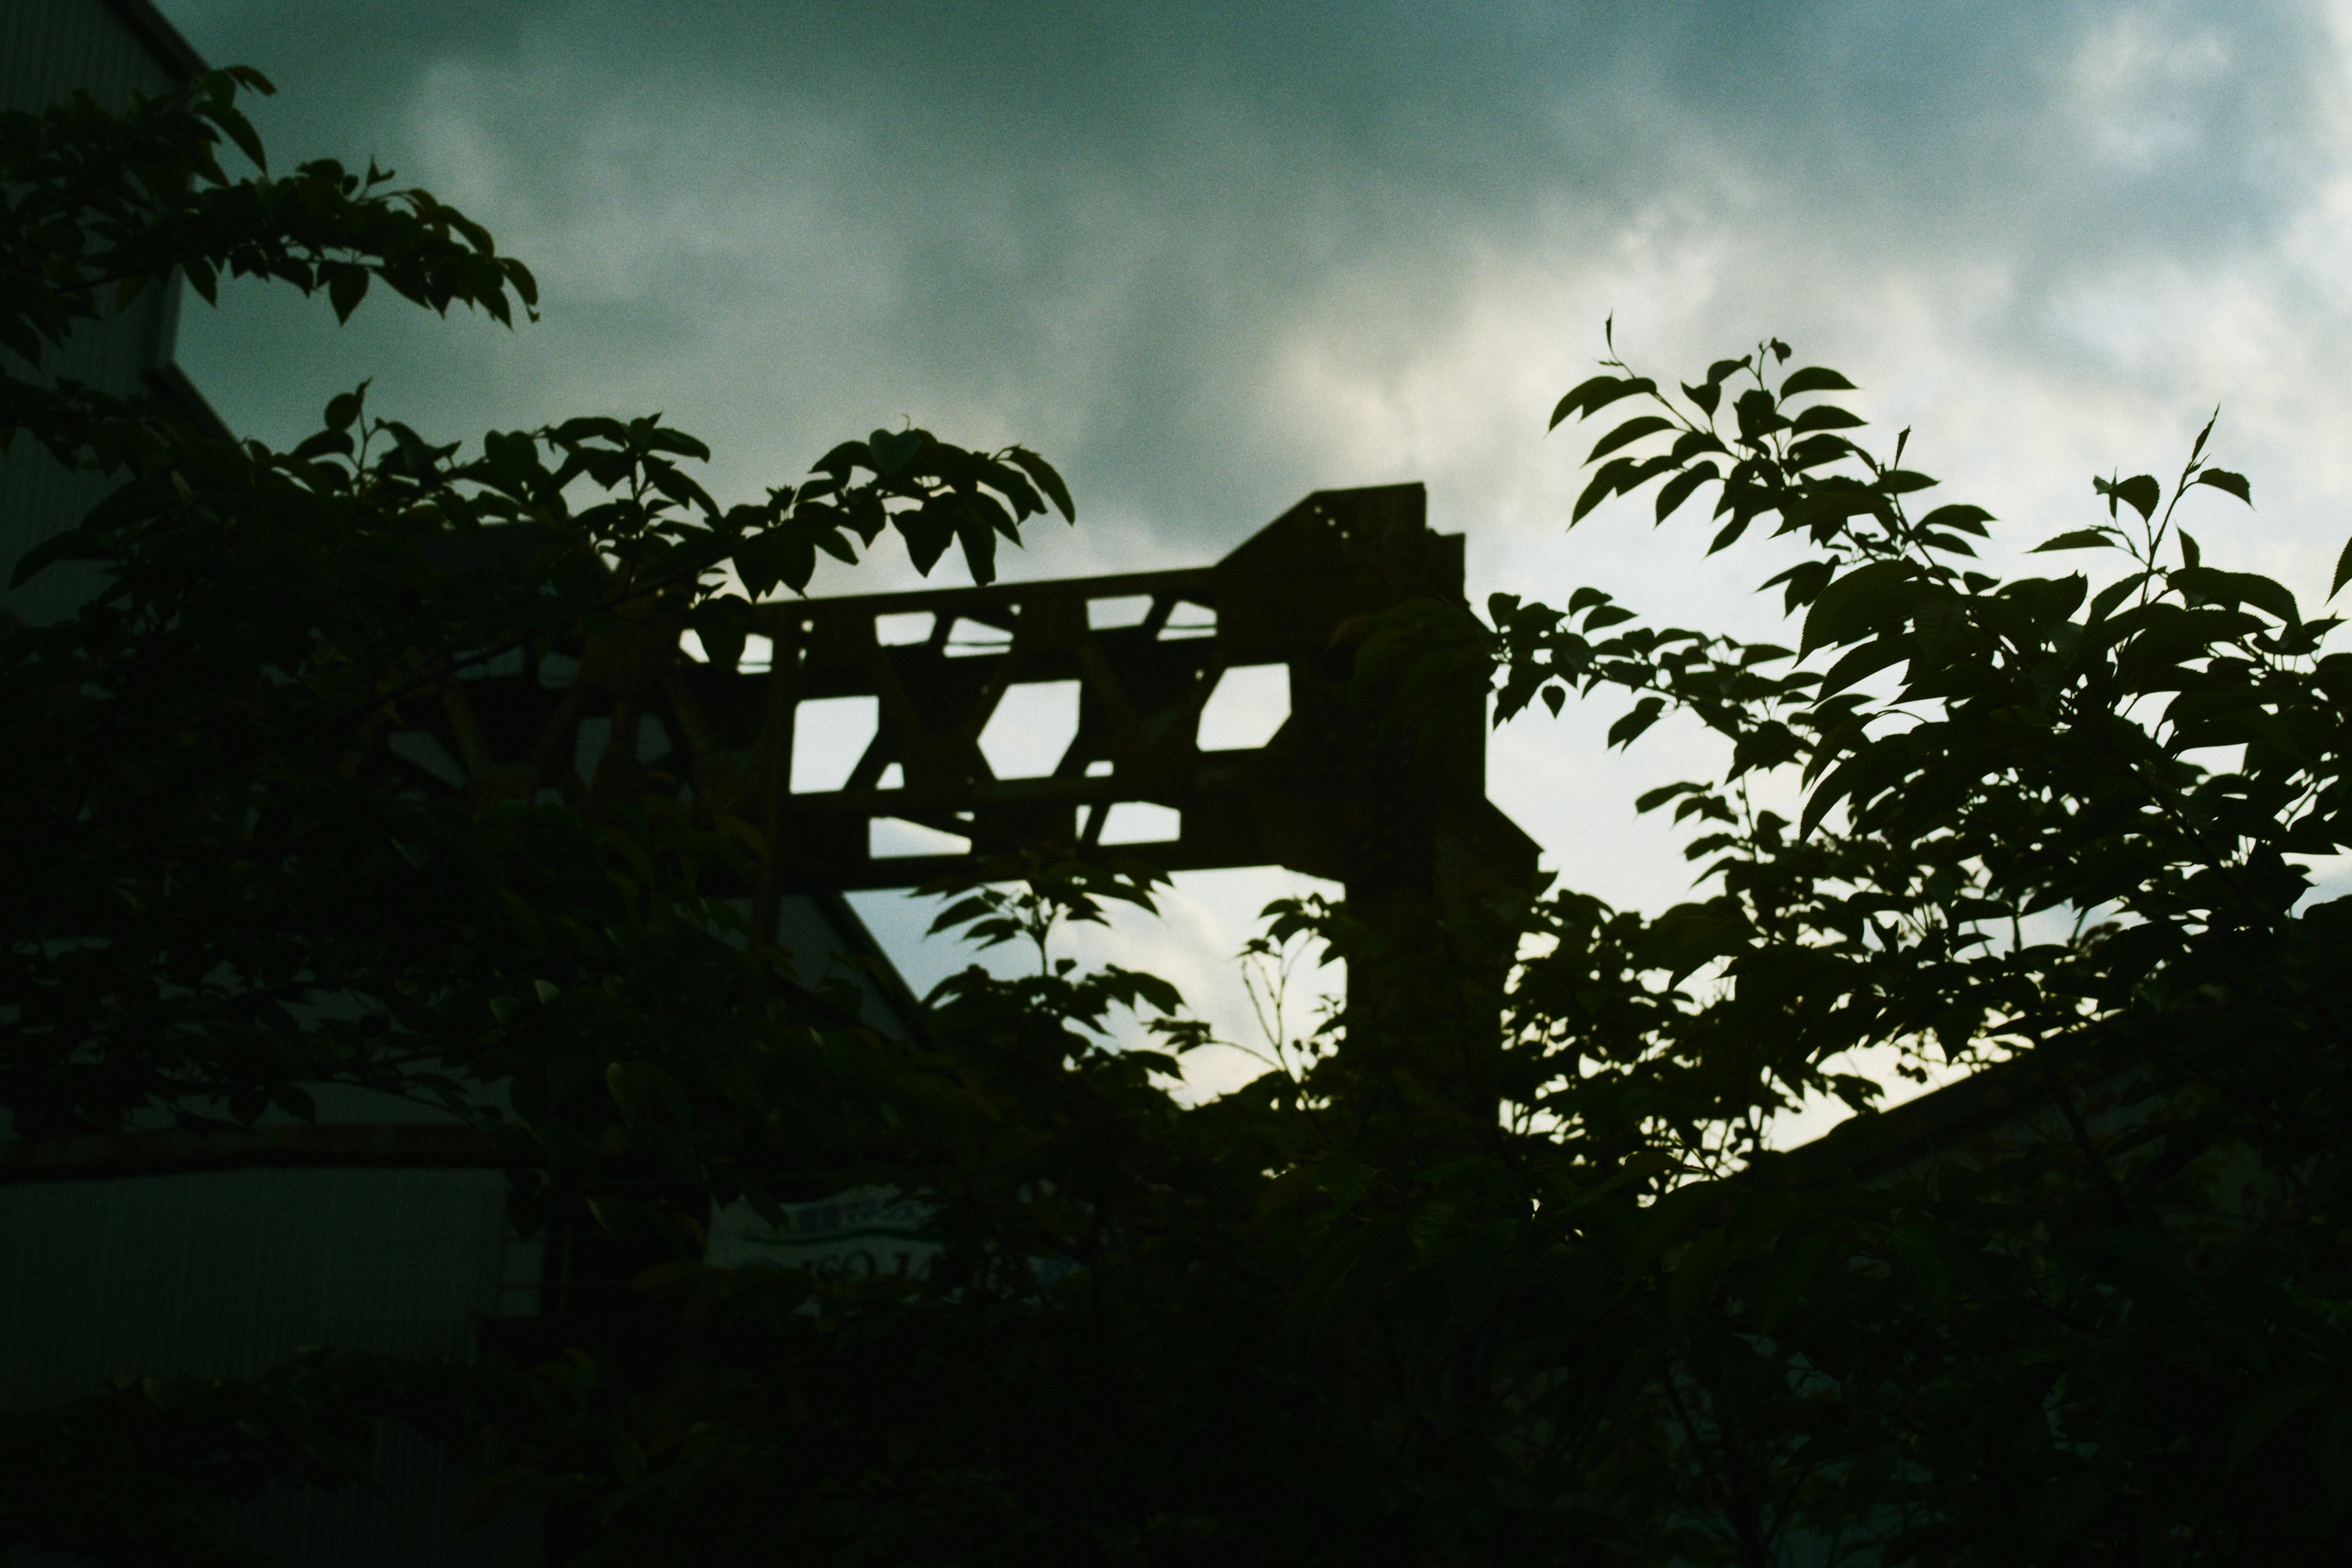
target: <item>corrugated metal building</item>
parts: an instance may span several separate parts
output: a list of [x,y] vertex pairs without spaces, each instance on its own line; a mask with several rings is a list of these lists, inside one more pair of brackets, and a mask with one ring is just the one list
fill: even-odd
[[[312,1344],[431,1358],[470,1356],[485,1321],[532,1317],[541,1310],[544,1247],[509,1228],[503,1173],[485,1165],[481,1141],[431,1110],[376,1094],[324,1091],[317,1125],[279,1121],[241,1137],[203,1139],[164,1131],[36,1145],[10,1141],[14,1127],[0,1107],[0,1406],[28,1409],[93,1393],[115,1376],[186,1373],[236,1377],[257,1373]],[[473,1478],[418,1440],[395,1438],[383,1452],[378,1479],[386,1495],[274,1496],[248,1515],[244,1531],[250,1542],[289,1564],[530,1564],[543,1556],[540,1521],[511,1516],[468,1536],[457,1525]],[[81,87],[110,106],[180,88],[205,64],[144,0],[7,0],[0,7],[0,108],[34,111]],[[160,391],[210,416],[172,359],[181,289],[151,289],[127,314],[79,333],[52,370],[115,392]],[[104,493],[100,479],[66,470],[29,441],[0,459],[0,584],[26,550],[75,521]],[[782,935],[808,970],[822,972],[838,952],[878,959],[879,948],[840,898],[793,900],[782,912]],[[0,598],[0,607],[28,624],[62,618],[97,586],[95,568],[58,567]],[[899,1033],[913,1026],[912,1002],[886,969],[878,979],[861,973],[869,1023]]]
[[[126,106],[135,93],[165,94],[186,81],[203,64],[176,32],[147,4],[109,4],[97,0],[9,0],[0,10],[0,109],[36,111],[81,87],[108,107]],[[0,459],[0,606],[26,622],[58,619],[96,588],[95,568],[64,563],[16,590],[5,585],[24,552],[95,503],[104,490],[97,478],[67,470],[28,442],[21,441]],[[117,393],[155,390],[194,398],[173,363],[181,289],[149,289],[126,313],[77,333],[51,371]]]

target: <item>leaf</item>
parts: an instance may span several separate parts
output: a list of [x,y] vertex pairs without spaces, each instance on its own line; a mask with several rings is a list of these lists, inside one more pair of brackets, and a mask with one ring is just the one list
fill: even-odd
[[1589,396],[1622,385],[1622,378],[1607,375],[1600,375],[1589,379],[1566,394],[1557,403],[1547,425],[1547,431],[1554,429],[1572,414],[1581,417],[1585,412],[1585,402]]
[[1933,510],[1919,521],[1924,529],[1948,529],[1986,538],[1988,532],[1985,524],[1995,520],[1993,515],[1980,507],[1966,503],[1948,503]]
[[54,535],[26,552],[16,563],[10,581],[10,587],[19,586],[41,571],[59,560],[97,558],[89,537],[79,529],[72,529]]
[[1507,1285],[1517,1226],[1516,1222],[1507,1219],[1490,1223],[1473,1232],[1455,1250],[1444,1269],[1445,1288],[1455,1320],[1464,1329],[1477,1330],[1491,1318]]
[[1725,454],[1728,451],[1720,437],[1711,429],[1700,427],[1686,430],[1675,439],[1668,452],[1673,464],[1683,465],[1703,453]]
[[142,272],[123,279],[117,286],[111,310],[114,314],[121,315],[136,300],[152,280],[150,275]]
[[2234,472],[2215,468],[2210,468],[2200,472],[2191,483],[2215,488],[2233,496],[2248,505],[2252,506],[2249,482],[2244,476]]
[[2027,552],[2044,552],[2089,548],[2111,547],[2116,542],[2109,530],[2095,528],[2066,532],[2043,542]]
[[331,264],[326,269],[329,298],[339,321],[347,321],[367,292],[372,279],[368,268],[353,264]]
[[1295,1207],[1314,1193],[1317,1171],[1315,1166],[1302,1163],[1291,1167],[1260,1190],[1255,1207],[1261,1216],[1276,1215]]
[[1777,574],[1761,584],[1759,588],[1767,588],[1785,583],[1784,609],[1792,615],[1799,605],[1811,603],[1827,584],[1834,569],[1832,562],[1822,560],[1809,560]]
[[711,599],[698,608],[693,616],[693,628],[701,641],[707,660],[715,670],[733,670],[740,666],[750,634],[756,628],[749,602],[730,595]]
[[2065,1543],[2088,1526],[2105,1500],[2104,1484],[2096,1474],[2085,1469],[2054,1479],[2041,1488],[2026,1506],[2022,1520],[2030,1540],[2045,1552]]
[[712,456],[709,447],[698,438],[680,431],[655,426],[643,432],[638,442],[648,452],[664,452],[708,462]]
[[1621,458],[1604,466],[1581,493],[1572,510],[1570,523],[1572,527],[1609,497],[1616,492],[1619,479],[1628,462]]
[[1411,1259],[1411,1244],[1400,1216],[1386,1215],[1363,1226],[1325,1249],[1308,1267],[1292,1297],[1286,1325],[1289,1334],[1304,1340],[1336,1322],[1373,1289]]
[[554,427],[552,437],[557,444],[567,448],[576,447],[587,442],[599,439],[617,445],[625,444],[627,437],[626,428],[620,421],[607,416],[583,416],[572,418]]
[[2143,474],[2121,480],[2094,479],[2095,493],[2109,498],[2110,517],[2116,516],[2117,500],[2130,505],[2140,514],[2144,521],[2149,520],[2161,499],[2160,483],[2152,476]]
[[1635,804],[1637,814],[1645,814],[1686,793],[1701,791],[1706,787],[1696,783],[1685,782],[1666,785],[1646,792],[1638,797]]
[[1682,1327],[1695,1311],[1710,1298],[1729,1258],[1724,1231],[1712,1228],[1688,1245],[1675,1264],[1666,1288],[1670,1320],[1676,1328]]
[[1859,390],[1855,385],[1841,374],[1826,367],[1810,366],[1793,373],[1784,381],[1780,395],[1784,400],[1802,394],[1824,391]]
[[1642,416],[1630,420],[1617,427],[1601,439],[1588,455],[1587,463],[1596,461],[1606,455],[1644,437],[1673,427],[1673,421],[1661,416]]
[[872,470],[875,467],[873,456],[866,442],[847,441],[836,445],[813,466],[812,472],[823,472],[845,482],[856,468],[863,467]]
[[654,489],[671,500],[698,510],[707,517],[715,517],[719,511],[717,504],[706,491],[689,477],[668,464],[656,460],[646,465],[646,475]]
[[1408,1213],[1405,1219],[1406,1230],[1416,1252],[1425,1256],[1433,1251],[1450,1232],[1458,1210],[1457,1204],[1442,1199],[1430,1199],[1415,1205]]
[[1700,485],[1720,477],[1712,464],[1702,464],[1679,473],[1662,488],[1655,503],[1655,521],[1662,522],[1683,504]]
[[1895,1231],[1889,1241],[1892,1250],[1926,1292],[1935,1311],[1944,1310],[1950,1290],[1950,1268],[1935,1234],[1922,1226],[1906,1226]]
[[1830,405],[1822,405],[1808,408],[1796,416],[1790,426],[1793,434],[1802,435],[1822,431],[1853,428],[1864,426],[1867,422],[1841,407]]
[[968,570],[976,584],[985,585],[994,581],[994,559],[999,534],[992,519],[969,500],[960,510],[955,523],[956,534],[961,545]]
[[1759,442],[1775,431],[1788,426],[1790,421],[1777,411],[1775,400],[1769,391],[1759,387],[1740,395],[1734,405],[1741,437],[1749,443]]
[[2348,541],[2340,555],[2332,578],[2329,599],[2341,591],[2347,580],[2352,580],[2352,539]]
[[268,166],[265,149],[257,133],[241,111],[235,109],[226,96],[215,100],[205,114],[228,133],[236,145],[256,166],[266,174]]
[[1784,532],[1802,529],[1811,530],[1815,539],[1825,543],[1840,531],[1839,525],[1848,519],[1866,514],[1892,523],[1892,507],[1885,495],[1843,482],[1814,489],[1792,506],[1783,506]]
[[1799,652],[1801,658],[1817,646],[1846,640],[1843,623],[1852,611],[1866,609],[1873,602],[1910,585],[1915,569],[1909,563],[1898,560],[1873,562],[1831,582],[1814,600],[1808,612]]
[[2229,605],[2251,604],[2285,624],[2300,624],[2299,606],[2292,592],[2274,580],[2258,574],[2232,573],[2190,565],[2170,573],[2170,582],[2196,603]]
[[1056,469],[1041,456],[1029,448],[1016,445],[1007,449],[1003,456],[1022,468],[1048,498],[1069,523],[1075,524],[1075,508],[1067,487]]
[[893,480],[903,475],[930,441],[926,432],[913,428],[896,432],[877,428],[870,433],[866,445],[872,457],[872,468],[881,478]]
[[2225,1423],[2231,1441],[2223,1474],[2237,1471],[2281,1426],[2326,1391],[2322,1384],[2307,1384],[2242,1403]]
[[1610,375],[1598,375],[1588,380],[1561,398],[1553,412],[1546,429],[1555,428],[1572,413],[1586,418],[1610,403],[1624,396],[1655,391],[1655,383],[1645,378],[1624,378]]
[[1817,699],[1826,698],[1910,656],[1898,639],[1883,637],[1853,647],[1840,658],[1825,675],[1816,693]]
[[1816,1232],[1791,1238],[1784,1234],[1775,1244],[1770,1262],[1764,1271],[1762,1284],[1748,1304],[1759,1327],[1769,1333],[1801,1296],[1818,1272],[1828,1253],[1831,1238],[1827,1233]]
[[1331,1156],[1314,1168],[1316,1185],[1332,1200],[1334,1215],[1346,1214],[1373,1187],[1378,1176],[1377,1168],[1342,1154]]
[[2088,619],[2094,623],[2103,620],[2111,614],[2118,604],[2149,579],[2152,574],[2142,572],[2131,574],[2103,590],[2093,599]]
[[2352,1412],[2336,1405],[2324,1412],[2313,1421],[2310,1447],[2312,1468],[2320,1477],[2335,1510],[2341,1510],[2352,1498]]
[[651,1086],[644,1075],[642,1063],[615,1061],[608,1062],[604,1076],[608,1093],[625,1121],[635,1122]]
[[909,557],[919,574],[926,576],[955,536],[953,523],[929,506],[916,511],[897,513],[890,520],[906,542]]
[[983,893],[971,896],[942,910],[930,924],[926,934],[934,935],[961,924],[988,917],[995,911],[997,906],[989,894]]
[[1643,698],[1632,710],[1619,718],[1607,731],[1606,743],[1611,748],[1628,746],[1656,721],[1663,710],[1664,700],[1653,696]]
[[[787,528],[772,528],[740,544],[730,558],[748,595],[755,600],[768,594],[779,582],[789,580],[798,570],[803,583],[814,567],[813,552],[806,540]],[[709,628],[698,626],[705,637],[706,647],[716,651]],[[804,555],[808,560],[807,571],[800,571],[800,561]]]

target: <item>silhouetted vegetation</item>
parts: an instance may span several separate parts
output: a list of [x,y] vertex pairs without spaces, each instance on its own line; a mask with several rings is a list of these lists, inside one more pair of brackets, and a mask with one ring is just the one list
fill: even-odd
[[[445,445],[341,395],[291,450],[208,438],[174,408],[0,368],[0,434],[120,480],[111,499],[25,563],[97,562],[109,585],[68,620],[0,639],[5,942],[0,1095],[22,1139],[120,1131],[142,1118],[232,1131],[343,1083],[435,1100],[499,1142],[521,1226],[572,1227],[639,1247],[635,1288],[456,1366],[320,1351],[257,1383],[152,1379],[0,1424],[0,1508],[16,1542],[114,1563],[221,1560],[227,1510],[268,1482],[347,1483],[385,1423],[412,1425],[482,1466],[481,1509],[551,1504],[582,1562],[1948,1563],[2337,1562],[2352,1480],[2345,1129],[2352,931],[2300,864],[2346,846],[2352,664],[2285,585],[2208,566],[2183,524],[2250,498],[2200,437],[2179,478],[2098,480],[2096,512],[2039,546],[2093,566],[2001,581],[1973,559],[1995,520],[1864,440],[1844,378],[1769,342],[1672,392],[1614,359],[1561,402],[1553,424],[1638,409],[1600,438],[1574,521],[1654,484],[1660,524],[1711,503],[1709,552],[1785,537],[1805,555],[1774,578],[1794,647],[1655,625],[1599,590],[1403,608],[1359,629],[1357,687],[1406,728],[1443,693],[1496,686],[1498,710],[1628,700],[1612,745],[1682,712],[1725,739],[1729,769],[1635,802],[1692,824],[1705,896],[1651,920],[1570,889],[1486,908],[1416,945],[1312,900],[1269,910],[1268,949],[1309,943],[1404,978],[1280,1046],[1256,1082],[1198,1106],[1171,1094],[1192,1027],[1162,981],[1052,962],[1055,921],[1150,893],[1150,871],[1034,857],[947,921],[1041,944],[1039,973],[950,980],[924,1042],[880,1037],[752,940],[735,898],[776,847],[656,770],[619,771],[583,801],[421,793],[381,760],[383,734],[469,665],[520,650],[662,662],[687,628],[731,663],[749,601],[898,531],[925,570],[952,543],[984,581],[996,541],[1068,497],[1041,458],[877,432],[758,504],[722,509],[686,472],[702,447],[656,420],[593,418]],[[207,298],[223,273],[320,291],[346,317],[376,282],[428,309],[530,310],[535,286],[473,221],[373,169],[233,179],[214,160],[221,138],[262,155],[234,100],[266,84],[242,70],[116,118],[81,102],[0,122],[0,341],[26,365],[177,268]],[[1838,1064],[1867,1047],[1997,1074],[2011,1120],[1967,1146],[1873,1144],[1872,1121],[1796,1155],[1761,1147],[1767,1120],[1804,1094],[1876,1095]],[[866,1279],[706,1263],[706,1217],[861,1186],[921,1204],[940,1251],[920,1270]],[[1526,938],[1494,1028],[1444,954],[1486,950]],[[1798,818],[1768,810],[1756,786],[1795,773]]]

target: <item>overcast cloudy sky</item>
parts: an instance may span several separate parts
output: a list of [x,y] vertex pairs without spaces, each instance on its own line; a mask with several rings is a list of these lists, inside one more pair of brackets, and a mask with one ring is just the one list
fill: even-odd
[[[1496,587],[1555,597],[1593,581],[1674,619],[1762,627],[1759,557],[1700,562],[1693,529],[1654,534],[1633,510],[1563,530],[1582,446],[1542,434],[1549,404],[1598,354],[1604,314],[1640,364],[1683,375],[1769,332],[1854,377],[1864,416],[1916,428],[1910,458],[2033,541],[2089,516],[2089,473],[2172,467],[2216,403],[2222,461],[2250,472],[2260,510],[2235,516],[2217,495],[2199,531],[2210,556],[2317,588],[2352,525],[2351,12],[2319,3],[1708,4],[856,5],[163,0],[163,8],[213,62],[258,65],[282,89],[257,116],[278,157],[376,158],[484,220],[541,279],[545,320],[518,331],[372,307],[338,333],[317,305],[242,296],[187,313],[182,358],[235,425],[285,437],[336,389],[373,374],[380,407],[450,437],[580,413],[659,410],[712,441],[721,498],[793,479],[834,440],[908,417],[971,445],[1022,439],[1063,465],[1082,513],[1009,566],[1028,577],[1213,560],[1312,488],[1423,479],[1437,527],[1468,534],[1474,603]],[[1492,790],[1571,879],[1622,902],[1662,908],[1685,889],[1664,830],[1632,815],[1633,793],[1706,764],[1703,744],[1669,730],[1626,759],[1601,752],[1608,710],[1498,734]],[[1159,962],[1234,1028],[1244,1016],[1223,960],[1279,876],[1204,879],[1153,937]],[[902,917],[867,904],[919,983],[941,970]],[[894,556],[858,571],[858,587],[908,576]]]

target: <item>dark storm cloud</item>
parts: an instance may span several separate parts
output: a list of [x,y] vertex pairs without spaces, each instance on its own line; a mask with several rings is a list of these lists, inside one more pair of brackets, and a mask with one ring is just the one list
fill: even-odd
[[[1714,331],[1822,329],[1890,273],[1937,276],[1973,261],[2002,270],[2024,341],[2035,305],[2122,257],[2210,254],[2274,227],[2309,184],[2308,123],[2324,107],[2325,32],[2302,8],[2233,7],[2220,29],[2178,8],[2053,5],[1090,6],[185,4],[170,6],[207,54],[261,64],[286,90],[264,119],[281,150],[377,156],[471,208],[543,273],[549,321],[510,344],[496,331],[375,319],[359,326],[329,362],[349,376],[378,371],[387,397],[427,399],[450,431],[601,406],[660,406],[722,445],[722,484],[779,479],[839,434],[908,416],[981,439],[1026,437],[1064,457],[1098,510],[1157,525],[1097,546],[1121,559],[1181,546],[1160,531],[1231,533],[1313,483],[1343,482],[1276,365],[1302,343],[1325,346],[1352,376],[1398,375],[1503,275],[1601,266],[1631,233],[1721,258],[1707,289],[1738,307]],[[307,315],[247,306],[238,346],[272,345],[266,384],[217,350],[206,366],[226,404],[289,422],[330,390],[284,368],[320,363]],[[1585,351],[1603,298],[1567,322],[1528,301],[1528,337]]]

